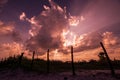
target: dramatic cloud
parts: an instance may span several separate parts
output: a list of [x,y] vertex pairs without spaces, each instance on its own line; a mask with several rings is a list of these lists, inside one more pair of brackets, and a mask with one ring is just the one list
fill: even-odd
[[[103,52],[103,49],[101,47],[100,42],[104,42],[103,43],[107,51],[109,56],[112,60],[116,59],[120,59],[120,44],[119,42],[120,38],[115,35],[114,33],[110,32],[105,32],[101,34],[101,35],[96,32],[92,33],[89,33],[81,35],[78,37],[76,37],[76,45],[74,45],[74,57],[75,61],[80,61],[85,60],[90,61],[88,60],[94,59],[98,60],[99,59],[98,56],[99,52]],[[51,58],[55,60],[56,59],[65,61],[69,61],[71,60],[70,57],[72,55],[68,54],[64,54],[59,52],[57,53],[54,52],[54,56],[53,54],[54,57],[51,56]],[[69,50],[67,50],[70,54],[70,48],[66,48]],[[63,52],[65,52],[64,50]],[[64,57],[65,56],[67,57]]]
[[[117,23],[119,23],[120,18],[118,17],[117,17],[119,12],[118,9],[118,4],[116,1],[112,3],[112,1],[108,2],[106,0],[104,4],[102,0],[101,2],[101,0],[93,2],[86,4],[86,7],[84,7],[83,12],[78,16],[67,15],[65,9],[63,9],[52,1],[53,0],[49,0],[50,6],[51,7],[44,5],[44,11],[41,12],[40,15],[36,16],[34,16],[31,18],[30,19],[26,17],[26,15],[23,11],[19,18],[22,21],[26,21],[30,23],[31,24],[31,28],[28,33],[29,33],[30,37],[26,42],[26,49],[30,50],[31,51],[35,51],[42,56],[43,56],[43,54],[45,59],[45,54],[48,48],[49,49],[50,49],[51,56],[49,56],[53,59],[61,59],[61,56],[70,56],[70,54],[64,54],[66,53],[70,53],[70,46],[73,46],[76,58],[76,60],[79,60],[89,59],[91,58],[96,59],[97,56],[99,52],[104,51],[101,49],[100,42],[104,42],[103,43],[108,51],[108,53],[115,53],[115,55],[117,55],[119,51],[119,45],[120,47],[119,40],[120,40],[119,37],[114,34],[114,32],[110,31],[112,32],[107,31],[104,27],[109,26],[112,24]],[[112,13],[111,8],[113,9],[116,8]],[[79,59],[78,55],[81,55],[80,59]],[[108,4],[107,8],[106,9],[106,4]],[[101,30],[102,27],[105,30]],[[113,56],[113,54],[110,54],[110,56]],[[113,48],[111,50],[111,47],[115,47]],[[66,57],[62,58],[65,59]],[[103,6],[100,5],[102,5],[103,3]]]
[[[92,1],[84,0],[75,0],[67,1],[61,0],[63,3],[53,0],[46,0],[45,2],[40,0],[37,5],[32,4],[32,7],[31,7],[25,4],[33,3],[32,2],[36,4],[38,2],[33,0],[29,1],[21,0],[13,1],[15,0],[0,0],[0,13],[1,11],[0,18],[0,48],[1,52],[0,53],[1,57],[0,58],[9,56],[13,56],[15,54],[19,54],[24,51],[26,53],[28,53],[27,56],[31,57],[33,51],[35,51],[38,56],[43,59],[46,59],[46,53],[47,49],[50,49],[50,59],[54,60],[58,60],[69,61],[71,60],[70,54],[69,54],[71,51],[70,47],[73,46],[74,50],[74,55],[75,61],[82,60],[96,59],[99,57],[97,56],[99,52],[103,51],[100,45],[100,42],[104,42],[103,43],[107,51],[109,56],[113,59],[113,58],[120,59],[120,37],[120,31],[120,1],[118,0],[90,0]],[[21,12],[21,14],[19,17],[20,22],[16,19],[19,14],[19,12],[24,10],[26,12]],[[58,2],[59,5],[55,4]],[[15,8],[13,10],[13,7],[17,7]],[[1,13],[2,9],[4,9],[3,12],[2,11]],[[20,4],[21,5],[16,5],[16,4]],[[11,1],[8,3],[6,2]],[[56,3],[52,2],[55,1]],[[40,10],[40,14],[37,13],[39,13]]]
[[19,19],[21,20],[25,20],[26,16],[27,15],[23,12],[20,16]]
[[6,25],[4,22],[0,21],[0,35],[4,35],[2,36],[7,35],[8,35],[12,33],[14,29],[13,25],[9,24]]
[[116,35],[115,37],[114,33],[110,32],[105,32],[100,35],[99,33],[95,32],[91,33],[80,35],[77,39],[76,37],[76,42],[74,42],[78,44],[75,45],[76,47],[75,51],[82,52],[80,51],[86,50],[98,48],[100,47],[100,44],[98,43],[103,42],[106,47],[114,46],[119,45],[119,40],[120,40]]
[[[82,34],[90,32],[96,31],[102,28],[104,28],[108,26],[109,26],[109,27],[113,25],[113,24],[120,23],[120,15],[119,17],[120,11],[120,1],[118,0],[95,0],[97,1],[93,0],[89,0],[91,1],[88,1],[87,5],[86,3],[85,5],[81,12],[79,13],[79,17],[82,16],[84,16],[80,18],[84,21],[80,21],[78,25],[77,24],[77,28],[72,28],[74,31],[75,32],[79,34]],[[73,5],[74,9],[78,9],[78,7],[74,7]],[[112,29],[115,30],[113,29],[117,26],[114,27],[110,29]],[[76,0],[76,2],[80,2],[78,1]],[[75,4],[77,5],[80,3]],[[119,29],[118,27],[117,29]]]
[[76,52],[80,52],[85,50],[94,49],[99,47],[99,42],[103,41],[102,40],[102,39],[98,33],[92,32],[94,33],[89,33],[81,35],[77,38],[76,37],[76,41],[77,45],[76,43],[77,46],[75,50]]
[[61,8],[53,2],[51,1],[50,0],[51,7],[52,8],[50,8],[46,6],[43,7],[45,7],[45,11],[43,11],[40,15],[33,17],[29,20],[28,21],[32,24],[32,28],[29,31],[30,35],[31,33],[31,37],[27,42],[27,47],[31,50],[41,50],[39,51],[45,50],[45,52],[48,48],[52,49],[56,49],[59,48],[63,46],[62,44],[63,44],[61,33],[68,28],[68,23],[65,13],[62,8]]
[[[83,16],[78,17],[76,16],[70,16],[70,14],[68,19],[67,16],[64,9],[63,9],[52,1],[51,0],[49,1],[51,6],[52,7],[49,7],[45,5],[43,6],[45,10],[41,12],[41,14],[37,16],[34,16],[30,19],[27,18],[25,13],[23,12],[20,16],[20,20],[25,20],[31,23],[31,29],[29,30],[29,34],[31,35],[30,39],[28,39],[26,44],[27,48],[31,50],[31,51],[36,50],[42,52],[47,52],[45,51],[49,48],[53,50],[58,50],[58,52],[69,53],[70,51],[68,46],[74,45],[74,51],[77,52],[81,52],[81,51],[94,49],[100,47],[99,42],[103,41],[106,46],[107,41],[108,42],[110,42],[110,44],[114,44],[117,39],[118,38],[112,38],[114,37],[111,32],[106,32],[101,35],[96,32],[91,32],[80,35],[75,32],[71,30],[70,29],[70,28],[73,29],[72,27],[79,28],[80,25],[86,21],[86,18]],[[107,37],[107,36],[111,36],[112,37]],[[113,39],[115,40],[112,40]]]
[[[3,37],[3,39],[7,38],[7,40],[9,40],[11,39],[16,42],[22,42],[22,37],[20,33],[16,30],[15,31],[14,23],[5,23],[1,21],[0,22],[0,35],[1,39],[0,39],[1,41]],[[6,41],[6,40],[2,40],[5,41]]]
[[[48,48],[53,50],[58,49],[58,51],[66,53],[68,53],[67,47],[72,45],[76,44],[76,37],[80,37],[77,35],[73,35],[75,34],[68,29],[71,27],[73,27],[78,25],[80,21],[84,21],[86,19],[83,16],[79,17],[69,15],[69,18],[67,17],[68,15],[66,15],[66,10],[63,9],[52,1],[49,1],[51,6],[52,7],[49,7],[45,5],[43,6],[45,10],[41,12],[41,14],[37,16],[34,16],[30,19],[27,18],[25,13],[23,12],[20,16],[20,20],[25,20],[32,24],[30,25],[32,26],[30,30],[29,29],[29,33],[31,36],[30,40],[29,38],[26,45],[28,49],[32,50],[30,51],[36,50],[41,52],[45,52]],[[77,40],[79,43],[78,39]]]
[[22,39],[20,33],[17,31],[16,31],[13,23],[5,23],[1,21],[0,22],[0,59],[10,56],[16,55],[20,54],[23,50],[23,46],[22,43],[18,43],[18,42],[22,42]]
[[0,44],[0,56],[1,54],[0,59],[11,56],[17,55],[21,53],[21,52],[25,50],[24,49],[23,45],[15,42],[11,43],[8,43]]
[[106,32],[101,36],[103,36],[103,40],[104,44],[110,46],[111,45],[115,45],[119,43],[119,38],[115,36],[112,32]]

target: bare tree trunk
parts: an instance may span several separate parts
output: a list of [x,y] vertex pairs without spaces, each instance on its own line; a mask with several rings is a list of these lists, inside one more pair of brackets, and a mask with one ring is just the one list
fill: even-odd
[[47,73],[49,73],[49,63],[50,65],[49,56],[49,50],[48,48],[47,55]]
[[110,59],[104,46],[102,42],[100,42],[100,44],[104,52],[108,62],[109,66],[110,67],[112,76],[115,76],[115,72]]
[[73,53],[73,46],[71,46],[71,54],[72,66],[72,74],[75,75],[76,75],[75,72],[74,64]]
[[20,57],[19,58],[18,66],[21,67],[21,64],[24,53],[21,53]]
[[35,51],[33,51],[33,54],[31,64],[31,70],[33,68],[33,64],[34,60]]

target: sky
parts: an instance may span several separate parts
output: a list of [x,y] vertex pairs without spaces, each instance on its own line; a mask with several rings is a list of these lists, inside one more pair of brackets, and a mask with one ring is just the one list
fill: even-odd
[[103,52],[103,51],[100,45],[100,42],[104,42],[103,43],[111,59],[118,59],[120,60],[120,10],[120,0],[0,0],[0,59],[20,54],[24,52],[26,56],[30,58],[34,50],[36,53],[36,57],[43,59],[46,59],[46,53],[49,48],[50,50],[50,59],[53,60],[70,61],[70,47],[73,46],[74,50],[74,60],[76,61],[80,61],[94,59],[98,60],[98,56],[99,52]]

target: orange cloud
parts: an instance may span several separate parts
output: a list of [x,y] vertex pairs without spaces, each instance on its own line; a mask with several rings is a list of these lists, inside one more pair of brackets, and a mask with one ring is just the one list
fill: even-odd
[[23,45],[15,42],[11,43],[6,43],[0,44],[0,56],[1,54],[0,59],[11,56],[17,55],[24,51],[24,49]]
[[116,45],[118,42],[118,37],[114,36],[112,32],[107,32],[103,33],[102,37],[103,35],[103,40],[104,44],[109,46],[112,45]]
[[1,40],[5,41],[3,40],[4,38],[8,40],[8,41],[11,40],[17,42],[22,42],[22,37],[20,33],[18,32],[20,31],[16,31],[14,24],[15,23],[8,22],[10,23],[5,23],[1,21],[0,22],[0,35],[1,39],[0,40]]
[[11,24],[6,25],[4,22],[0,21],[0,36],[3,35],[7,35],[12,33],[14,29],[13,25]]
[[25,20],[26,19],[26,15],[23,11],[22,13],[19,17],[20,20]]
[[[101,16],[99,19],[99,17],[97,18],[94,16],[89,15],[84,17],[85,16],[78,17],[69,15],[70,18],[67,17],[66,12],[66,11],[56,4],[51,0],[49,0],[50,6],[52,7],[49,7],[45,5],[43,6],[45,10],[41,12],[41,14],[37,16],[34,16],[30,19],[26,18],[25,12],[20,15],[20,20],[25,20],[31,23],[31,30],[30,28],[29,33],[31,36],[26,42],[27,48],[32,51],[38,51],[38,54],[42,54],[43,55],[39,57],[43,57],[45,59],[46,54],[45,54],[47,49],[50,48],[52,54],[50,55],[51,59],[61,59],[65,61],[65,60],[69,60],[71,59],[66,57],[70,57],[70,51],[69,46],[73,45],[74,46],[75,60],[82,60],[97,59],[97,56],[100,51],[102,51],[102,48],[101,50],[100,46],[99,42],[103,42],[110,55],[112,53],[118,54],[119,50],[118,49],[119,43],[118,45],[119,38],[112,34],[114,33],[110,32],[103,32],[101,37],[97,32],[93,32],[87,33],[80,35],[77,34],[68,28],[71,28],[71,26],[84,26],[82,27],[88,26],[85,29],[89,31],[90,27],[91,28],[97,29],[95,28],[96,26],[98,30],[100,27],[98,26],[104,27],[102,26],[106,25],[106,21],[113,20],[106,17],[104,20]],[[95,7],[96,9],[94,10],[99,10],[101,9]],[[111,48],[109,47],[113,46],[116,48]],[[82,21],[85,25],[80,24],[82,23]],[[64,54],[64,53],[68,53],[69,54]],[[83,22],[85,21],[87,21],[88,22]],[[66,55],[65,56],[65,57],[62,56]],[[93,22],[96,21],[98,22]],[[118,50],[113,50],[116,49]],[[78,56],[79,55],[81,56]]]

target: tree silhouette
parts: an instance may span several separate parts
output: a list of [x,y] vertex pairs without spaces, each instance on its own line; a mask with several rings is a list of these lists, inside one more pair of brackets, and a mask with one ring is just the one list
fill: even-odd
[[106,57],[104,52],[100,52],[98,55],[100,63],[101,62],[105,62],[106,61]]

